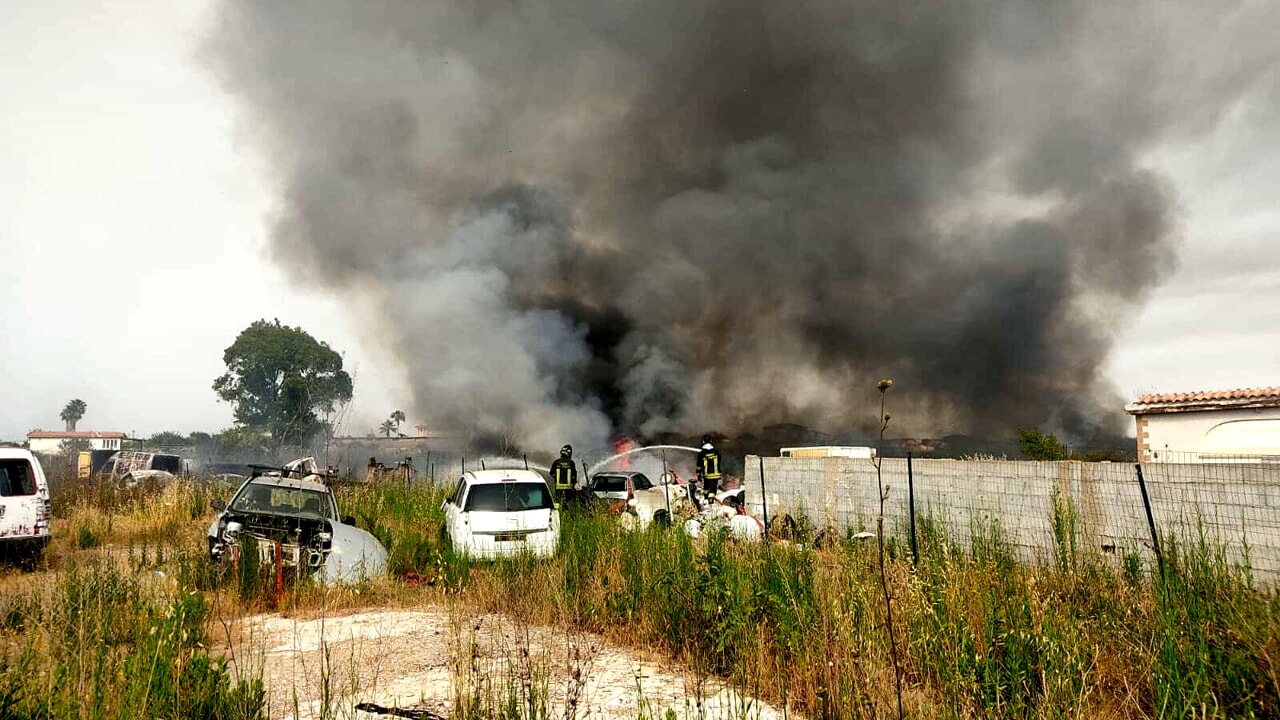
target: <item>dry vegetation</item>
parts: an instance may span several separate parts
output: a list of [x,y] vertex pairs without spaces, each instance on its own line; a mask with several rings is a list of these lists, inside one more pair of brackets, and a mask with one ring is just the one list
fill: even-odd
[[[813,719],[896,716],[894,685],[874,548],[851,540],[817,551],[803,541],[742,545],[714,537],[695,541],[668,529],[622,534],[608,517],[569,516],[559,557],[546,563],[527,560],[476,565],[453,556],[440,539],[439,491],[423,485],[349,488],[340,493],[343,508],[387,545],[394,577],[354,588],[328,589],[293,581],[282,598],[255,569],[210,567],[203,542],[213,488],[181,482],[161,491],[113,492],[87,486],[57,488],[55,541],[40,571],[5,570],[0,580],[0,629],[6,648],[0,673],[0,717],[259,717],[265,715],[261,677],[245,676],[233,659],[241,617],[264,612],[337,614],[359,608],[434,607],[458,620],[493,612],[575,636],[589,631],[619,645],[648,648],[690,668],[697,677],[714,678]],[[1120,563],[1076,551],[1072,507],[1058,506],[1058,553],[1038,567],[1015,563],[995,524],[984,528],[973,548],[961,551],[925,524],[918,568],[891,538],[888,568],[908,716],[923,718],[1032,717],[1275,717],[1280,715],[1280,596],[1226,563],[1211,545],[1191,539],[1169,549],[1163,581],[1132,556]],[[547,704],[534,683],[479,678],[458,663],[449,704],[458,718],[546,717]],[[534,666],[527,676],[546,677]]]

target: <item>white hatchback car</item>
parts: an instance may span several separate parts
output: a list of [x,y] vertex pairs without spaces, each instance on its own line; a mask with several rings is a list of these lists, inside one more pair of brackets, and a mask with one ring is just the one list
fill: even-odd
[[556,553],[560,534],[560,519],[551,490],[545,477],[533,470],[484,470],[465,473],[459,480],[452,494],[444,502],[442,508],[445,514],[444,530],[455,551],[464,556],[480,559],[513,557],[528,553],[537,557],[549,557]]

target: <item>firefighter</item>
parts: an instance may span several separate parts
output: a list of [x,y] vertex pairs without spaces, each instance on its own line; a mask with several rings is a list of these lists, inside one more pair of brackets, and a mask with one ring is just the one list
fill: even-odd
[[702,439],[702,446],[697,458],[696,470],[707,502],[713,501],[722,475],[720,454],[712,442],[710,435],[704,435]]
[[551,464],[550,473],[554,481],[556,494],[563,499],[569,496],[577,486],[577,475],[576,466],[572,458],[573,451],[571,445],[565,444],[560,451],[560,457]]

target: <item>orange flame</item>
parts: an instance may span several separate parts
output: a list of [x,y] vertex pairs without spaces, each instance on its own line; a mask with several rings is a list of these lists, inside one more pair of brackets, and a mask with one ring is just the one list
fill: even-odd
[[[615,455],[627,452],[635,448],[636,444],[632,438],[625,436],[619,436],[613,440],[613,447]],[[630,470],[631,466],[631,456],[623,456],[615,460],[613,464],[617,470]]]

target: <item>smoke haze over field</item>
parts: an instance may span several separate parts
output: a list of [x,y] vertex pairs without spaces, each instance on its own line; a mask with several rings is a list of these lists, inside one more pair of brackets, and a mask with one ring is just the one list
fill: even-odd
[[247,125],[277,172],[283,201],[273,232],[273,254],[343,296],[401,363],[421,415],[546,449],[566,440],[599,443],[611,432],[734,430],[784,420],[835,429],[874,422],[875,380],[894,377],[895,424],[902,433],[996,433],[1037,426],[1080,440],[1121,431],[1123,402],[1102,373],[1113,338],[1175,264],[1178,236],[1177,198],[1143,160],[1161,142],[1206,132],[1276,66],[1274,4],[1057,3],[620,0],[609,2],[227,1],[207,50],[217,74],[245,104]]

